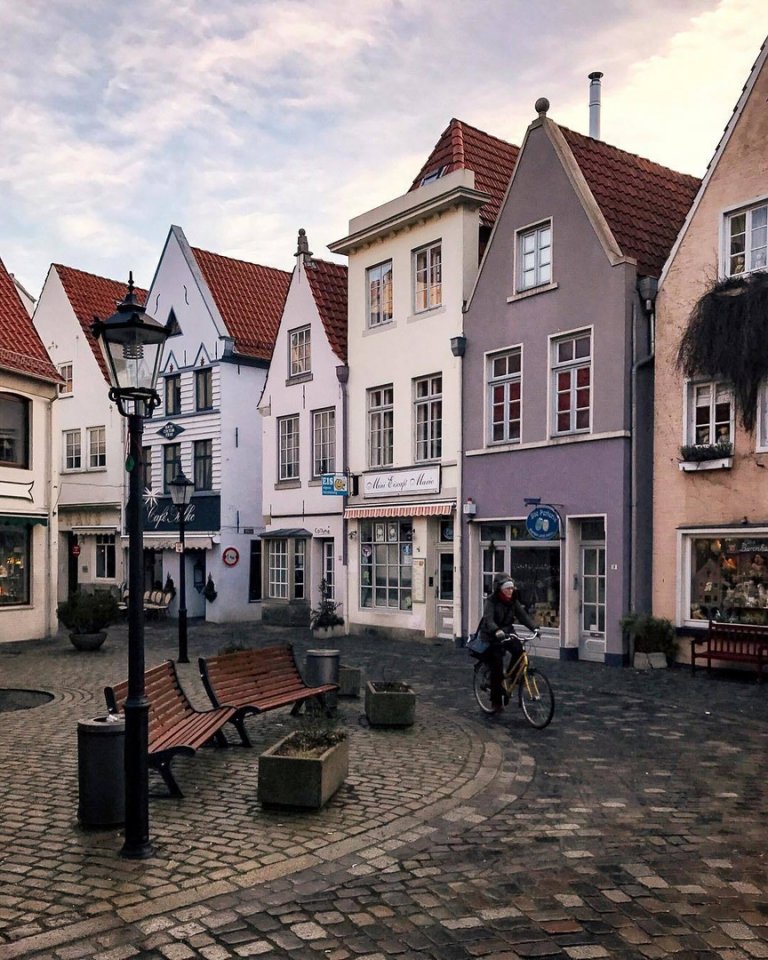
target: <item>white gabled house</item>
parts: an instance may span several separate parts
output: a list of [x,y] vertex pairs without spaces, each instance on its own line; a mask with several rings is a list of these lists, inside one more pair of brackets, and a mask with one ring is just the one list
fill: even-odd
[[195,488],[185,515],[187,615],[217,622],[260,619],[262,598],[261,419],[256,415],[290,281],[290,273],[191,248],[181,228],[172,225],[147,298],[147,312],[159,322],[170,323],[173,331],[166,343],[158,389],[162,404],[144,427],[145,512],[144,539],[147,584],[164,584],[169,576],[178,584],[178,521],[168,485],[180,468]]
[[325,581],[327,598],[338,604],[335,612],[346,620],[346,560],[347,546],[343,516],[344,497],[328,491],[339,489],[327,479],[344,477],[347,467],[344,442],[346,393],[347,267],[313,258],[303,230],[299,231],[297,257],[260,408],[263,418],[263,441],[264,583],[263,620],[275,623],[306,625],[321,596],[321,581]]
[[57,537],[55,507],[58,471],[51,454],[55,415],[54,410],[59,378],[33,325],[11,277],[0,260],[0,643],[46,637],[56,631],[56,565]]
[[[32,321],[61,377],[57,414],[57,428],[51,449],[60,475],[56,500],[59,534],[57,566],[59,600],[64,599],[76,589],[117,588],[127,577],[127,558],[121,536],[125,498],[125,461],[126,423],[108,397],[109,379],[102,353],[90,329],[95,316],[110,317],[126,292],[126,284],[55,263],[49,269]],[[138,301],[144,302],[146,291],[134,288]]]

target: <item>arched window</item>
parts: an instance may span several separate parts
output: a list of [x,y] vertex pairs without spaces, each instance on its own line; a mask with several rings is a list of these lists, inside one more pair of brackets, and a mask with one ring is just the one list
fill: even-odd
[[22,397],[9,393],[0,393],[0,465],[27,469],[29,465],[29,455],[30,401]]

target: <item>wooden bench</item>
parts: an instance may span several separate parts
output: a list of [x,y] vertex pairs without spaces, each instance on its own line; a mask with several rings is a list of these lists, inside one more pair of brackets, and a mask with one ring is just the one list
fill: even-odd
[[237,709],[233,719],[244,743],[250,744],[244,726],[244,717],[291,705],[295,715],[306,700],[317,699],[323,707],[325,694],[338,690],[338,685],[333,683],[310,687],[304,681],[297,665],[291,644],[232,652],[198,660],[201,678],[214,707],[225,705]]
[[[768,664],[768,628],[762,626],[710,621],[706,635],[691,638],[691,668],[693,673],[697,659],[706,660],[707,670],[711,669],[713,659],[717,661],[752,664],[756,666],[759,681],[762,681],[763,666]],[[698,645],[703,645],[703,649],[697,649]]]
[[[232,706],[203,711],[194,708],[181,687],[173,661],[169,660],[145,671],[145,695],[149,703],[149,730],[148,761],[150,766],[159,772],[168,788],[170,796],[179,797],[183,795],[171,771],[171,762],[176,755],[193,756],[201,745],[213,740],[219,746],[229,745],[221,729],[228,722],[233,722],[235,710]],[[129,683],[125,681],[113,686],[107,686],[104,691],[109,713],[124,712]]]

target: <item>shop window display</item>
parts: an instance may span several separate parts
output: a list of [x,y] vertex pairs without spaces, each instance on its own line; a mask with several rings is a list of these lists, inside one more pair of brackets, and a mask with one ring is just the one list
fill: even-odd
[[412,607],[412,574],[413,562],[412,547],[413,533],[411,521],[388,520],[364,521],[360,525],[360,608],[379,607],[409,611]]
[[0,606],[24,604],[29,603],[29,531],[25,529],[17,529],[11,528],[4,530],[0,527]]
[[715,620],[738,623],[768,625],[768,537],[718,537],[691,539],[691,552],[690,618],[694,620]]

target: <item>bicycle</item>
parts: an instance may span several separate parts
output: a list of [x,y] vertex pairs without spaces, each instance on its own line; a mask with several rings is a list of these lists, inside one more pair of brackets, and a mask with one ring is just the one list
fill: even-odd
[[[522,652],[516,661],[507,663],[503,678],[503,701],[505,705],[509,703],[515,687],[518,687],[518,702],[527,721],[536,729],[543,729],[551,722],[555,708],[555,700],[551,685],[545,673],[530,664],[525,644],[540,637],[539,631],[528,636],[521,636],[516,632],[507,636],[501,643],[507,652],[515,638],[522,644]],[[474,669],[473,687],[475,697],[481,709],[488,714],[493,713],[493,706],[490,699],[490,668],[488,662],[480,655]]]

